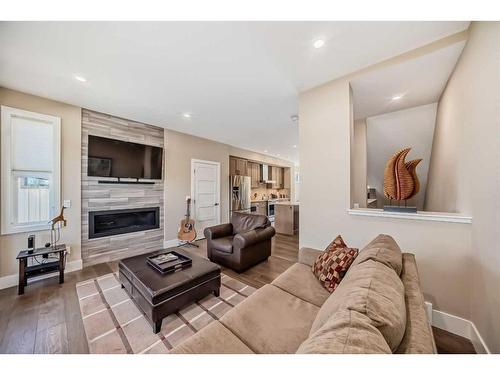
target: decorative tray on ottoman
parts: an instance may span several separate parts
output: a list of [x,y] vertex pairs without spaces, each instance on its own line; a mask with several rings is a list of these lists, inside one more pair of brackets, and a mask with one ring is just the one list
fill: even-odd
[[170,251],[166,250],[147,257],[147,263],[156,270],[163,274],[171,273],[179,270],[183,269],[192,265],[192,259],[182,254],[175,251]]

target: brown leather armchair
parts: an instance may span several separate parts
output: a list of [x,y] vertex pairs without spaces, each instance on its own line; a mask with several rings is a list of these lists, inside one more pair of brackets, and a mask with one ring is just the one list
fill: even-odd
[[204,230],[204,234],[207,240],[207,254],[209,259],[214,262],[229,268],[237,272],[242,272],[252,266],[268,258],[271,254],[271,239],[275,235],[275,231],[266,215],[249,214],[236,212],[232,214],[231,223],[209,227]]

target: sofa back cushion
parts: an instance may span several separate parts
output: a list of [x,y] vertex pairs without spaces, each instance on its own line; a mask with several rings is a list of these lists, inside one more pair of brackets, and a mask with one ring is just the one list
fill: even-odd
[[367,260],[360,264],[353,265],[339,286],[325,302],[320,309],[311,328],[310,335],[312,335],[322,327],[338,310],[345,309],[355,311],[368,317],[372,325],[379,330],[393,352],[397,349],[405,332],[406,320],[406,313],[404,287],[400,278],[393,269],[373,260]]
[[324,325],[300,345],[297,351],[300,354],[390,354],[391,350],[384,338],[378,329],[372,325],[371,320],[365,315],[354,310],[344,309],[340,309],[332,316],[327,321]]
[[381,263],[391,268],[400,276],[402,269],[402,253],[400,248],[396,242],[391,236],[384,234],[380,234],[363,248],[359,253],[352,265],[353,267],[366,261],[371,260]]
[[250,214],[246,213],[234,212],[231,218],[231,223],[233,227],[233,234],[237,234],[259,228],[264,228],[270,225],[270,222],[266,215],[262,215]]
[[402,354],[431,354],[436,353],[436,350],[431,327],[428,321],[427,316],[424,297],[421,290],[418,272],[414,254],[405,253],[403,256],[403,269],[401,277],[405,290],[405,296],[407,319],[405,334],[401,343],[396,352]]

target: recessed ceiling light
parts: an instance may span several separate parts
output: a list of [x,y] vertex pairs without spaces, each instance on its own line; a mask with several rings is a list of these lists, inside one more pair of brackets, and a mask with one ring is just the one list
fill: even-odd
[[79,75],[74,75],[74,78],[79,81],[81,82],[85,82],[88,80],[84,77]]
[[278,154],[275,155],[280,156],[279,152]]
[[297,148],[297,145],[293,145],[293,148]]
[[268,153],[268,150],[264,150],[264,153]]
[[191,118],[191,114],[189,113],[184,113],[181,115],[185,118],[189,118],[187,119]]
[[313,44],[314,48],[318,49],[324,46],[325,42],[323,39],[317,39]]
[[394,101],[395,101],[399,100],[403,98],[403,95],[397,95],[393,96],[391,100]]

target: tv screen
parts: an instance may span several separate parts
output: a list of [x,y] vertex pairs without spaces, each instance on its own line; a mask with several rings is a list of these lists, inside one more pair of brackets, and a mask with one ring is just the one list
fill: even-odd
[[162,160],[163,148],[141,144],[122,141],[101,137],[89,135],[88,150],[88,176],[129,178],[154,179],[162,179]]

